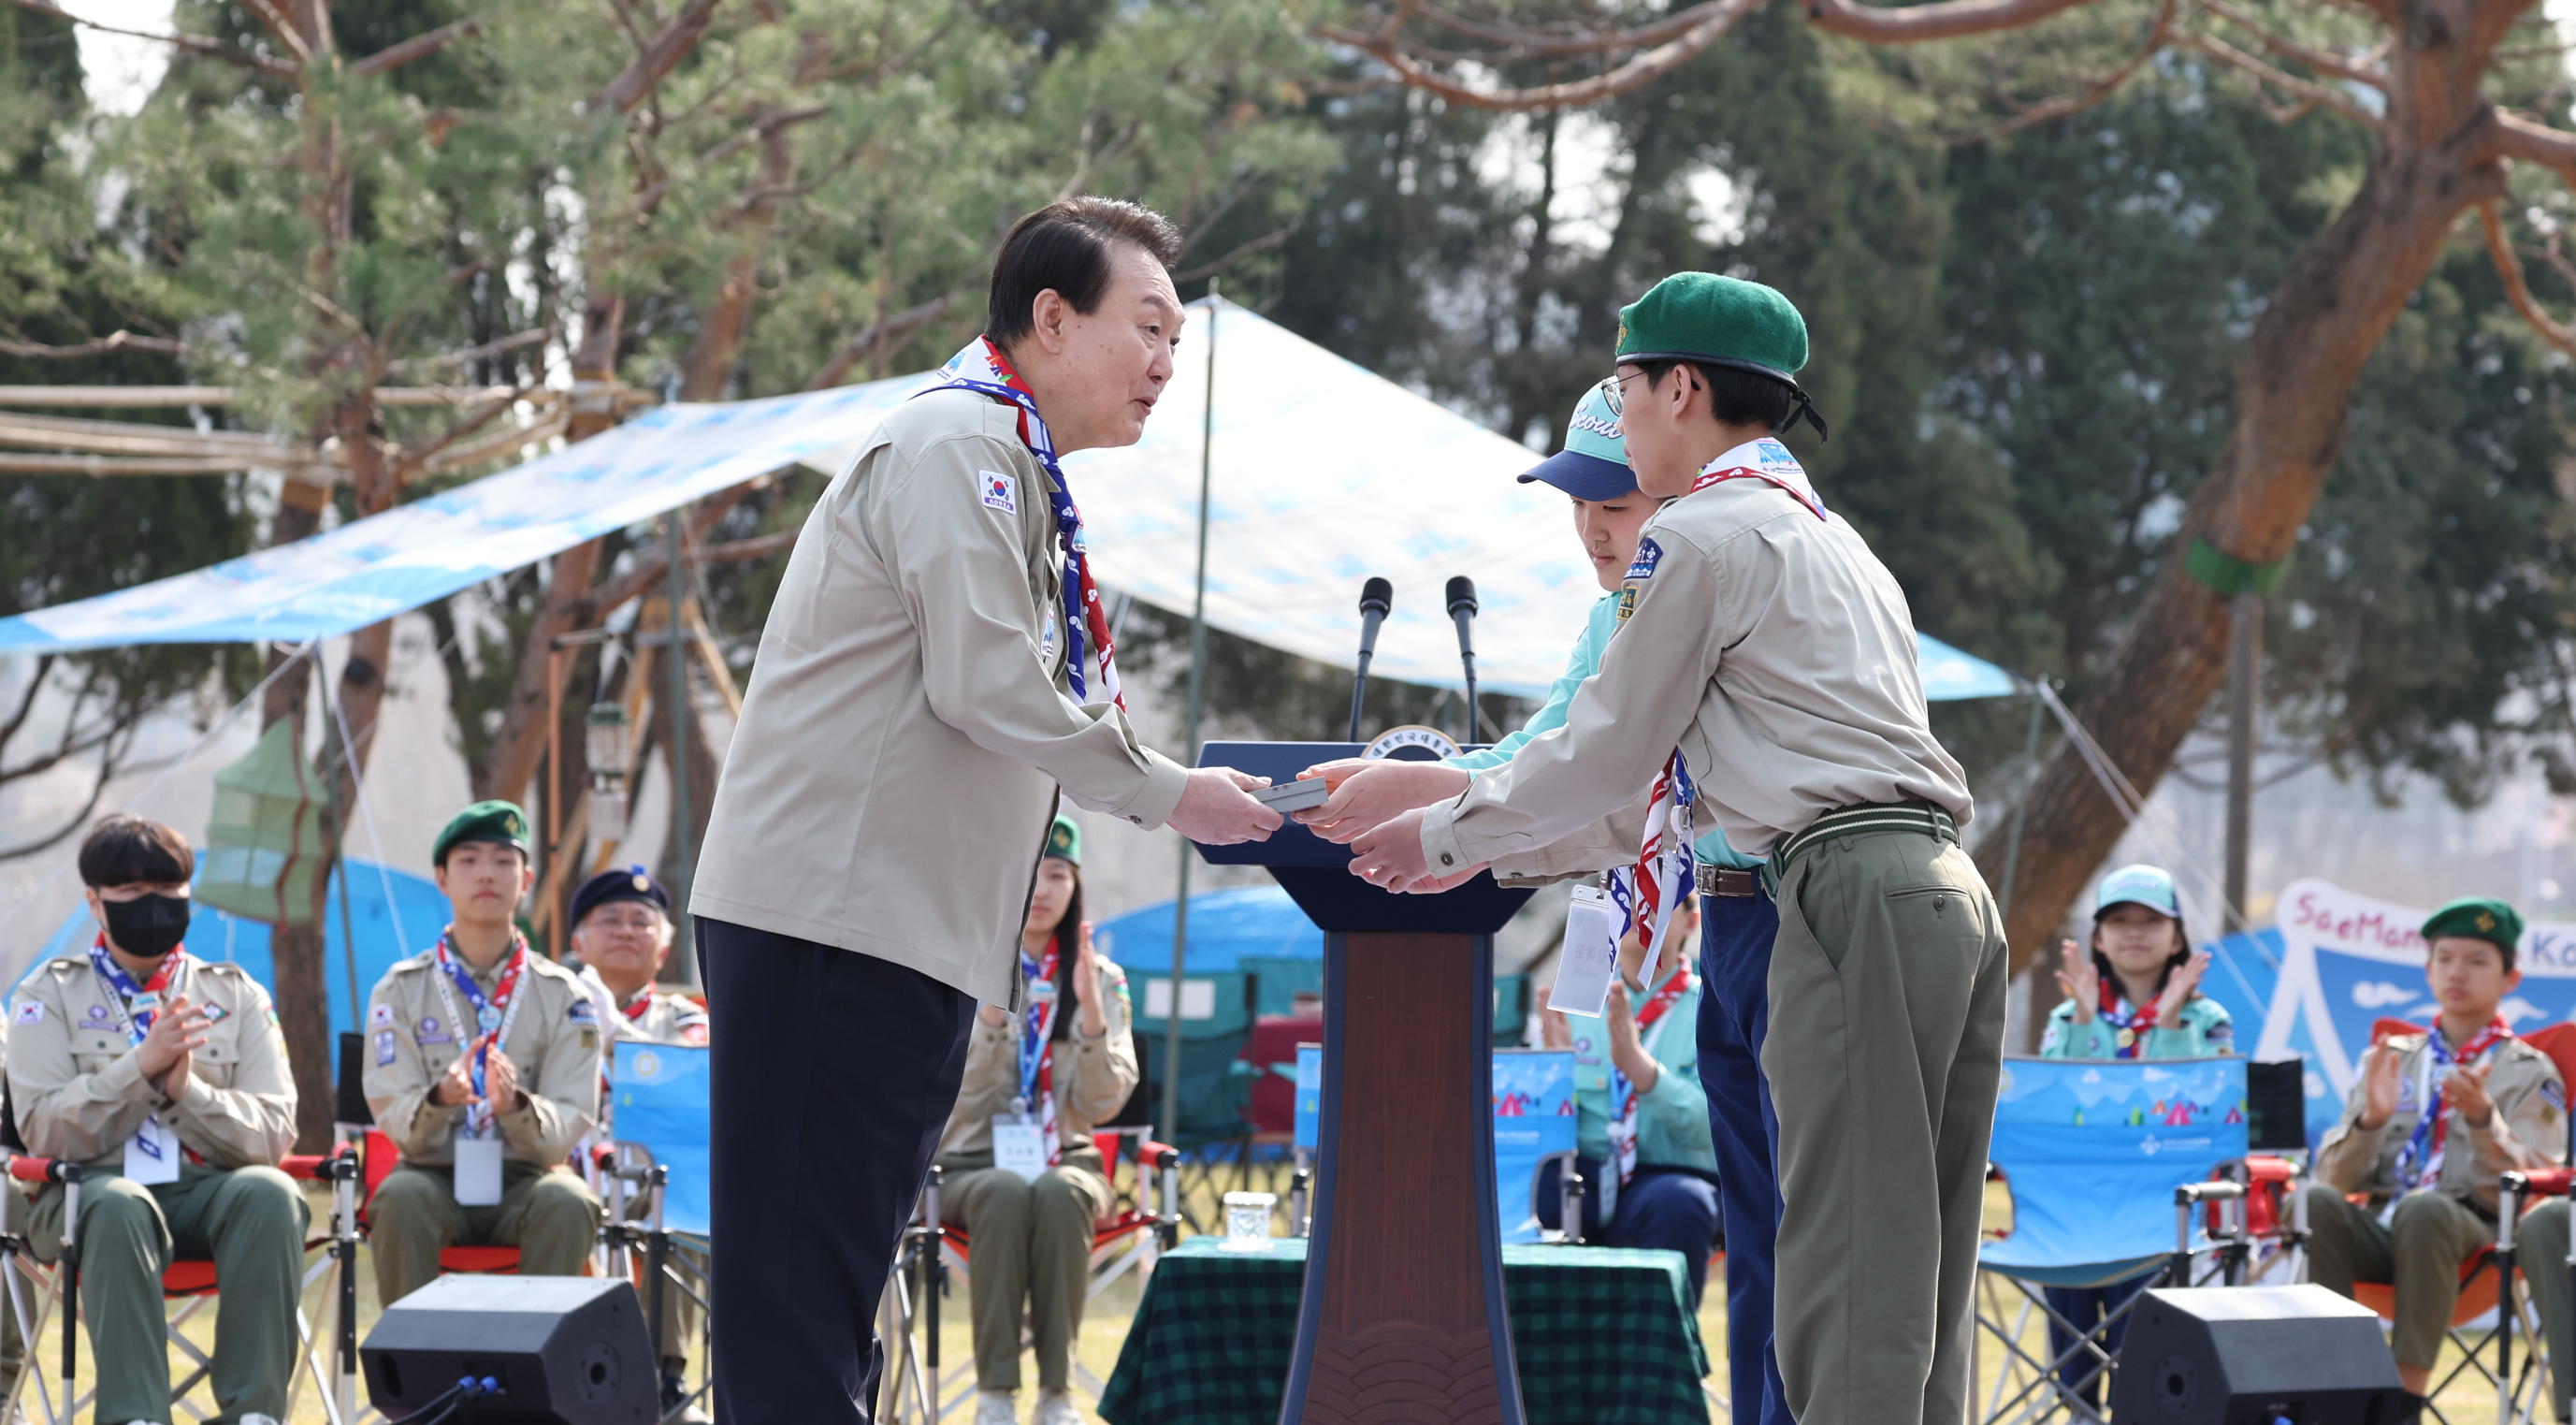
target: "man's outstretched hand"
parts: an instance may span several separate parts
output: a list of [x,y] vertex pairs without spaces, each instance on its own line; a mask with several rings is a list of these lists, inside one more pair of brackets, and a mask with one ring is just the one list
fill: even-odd
[[1484,868],[1485,862],[1459,868],[1440,867],[1435,876],[1420,843],[1424,810],[1417,808],[1402,813],[1354,839],[1350,870],[1373,884],[1398,893],[1438,893],[1464,883]]
[[1190,840],[1203,845],[1228,845],[1264,839],[1282,824],[1282,815],[1250,797],[1247,792],[1269,786],[1268,780],[1226,768],[1204,767],[1189,770],[1183,795],[1166,823]]
[[1472,773],[1438,764],[1387,759],[1361,763],[1354,769],[1338,763],[1322,764],[1299,775],[1323,778],[1332,792],[1327,803],[1294,814],[1294,818],[1328,841],[1347,843],[1405,810],[1424,807],[1455,797],[1472,785]]

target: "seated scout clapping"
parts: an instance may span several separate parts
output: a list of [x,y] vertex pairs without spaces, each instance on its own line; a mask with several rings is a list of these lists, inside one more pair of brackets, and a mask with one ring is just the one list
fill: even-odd
[[[296,1317],[309,1209],[297,1186],[275,1167],[294,1143],[297,1098],[269,997],[236,965],[203,963],[180,947],[189,922],[193,851],[174,827],[121,814],[97,824],[82,845],[77,861],[100,932],[88,950],[40,965],[18,989],[13,1005],[7,1069],[19,1132],[32,1153],[82,1165],[79,1232],[82,1302],[98,1360],[96,1420],[107,1425],[172,1418],[160,1279],[174,1255],[214,1261],[221,1289],[210,1383],[224,1417],[248,1423],[284,1420],[297,1343]],[[40,1256],[56,1256],[63,1236],[64,1186],[47,1183],[35,1200],[31,1234]]]
[[[2397,1297],[2392,1349],[2410,1401],[2401,1422],[2419,1412],[2459,1291],[2459,1268],[2474,1250],[2495,1240],[2501,1172],[2552,1165],[2565,1142],[2563,1083],[2551,1059],[2517,1038],[2498,1008],[2522,979],[2515,963],[2522,918],[2501,900],[2469,899],[2448,903],[2424,924],[2428,981],[2440,1013],[2432,1033],[2393,1036],[2369,1050],[2340,1124],[2322,1140],[2308,1197],[2311,1280],[2350,1296],[2355,1281],[2392,1282]],[[2346,1194],[2366,1196],[2357,1207]]]
[[602,1215],[601,1202],[564,1162],[598,1113],[601,1036],[596,1009],[575,974],[531,951],[512,919],[531,883],[525,813],[507,801],[471,805],[446,824],[432,848],[436,878],[451,904],[452,921],[432,950],[397,963],[375,987],[368,1012],[365,1092],[380,1129],[394,1140],[403,1159],[371,1198],[370,1237],[381,1303],[389,1305],[437,1276],[439,1253],[451,1244],[518,1246],[523,1275],[579,1275],[594,1244]]
[[979,1392],[974,1425],[1013,1425],[1025,1302],[1040,1380],[1032,1425],[1077,1425],[1082,1418],[1068,1397],[1071,1348],[1084,1316],[1094,1221],[1114,1208],[1108,1168],[1091,1138],[1092,1126],[1124,1106],[1140,1077],[1123,970],[1096,955],[1080,904],[1081,831],[1061,815],[1051,826],[1025,918],[1021,951],[1025,1012],[1016,1019],[999,1006],[983,1005],[971,1032],[959,1098],[943,1136],[937,1161],[947,1174],[941,1215],[970,1233],[970,1304]]

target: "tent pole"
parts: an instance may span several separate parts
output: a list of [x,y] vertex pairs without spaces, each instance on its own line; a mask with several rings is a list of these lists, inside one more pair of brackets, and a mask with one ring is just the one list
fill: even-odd
[[686,505],[672,509],[667,518],[667,559],[669,575],[668,657],[671,740],[667,752],[672,765],[674,878],[672,909],[676,941],[691,946],[687,907],[693,862],[689,739],[691,732],[685,645],[681,641],[684,584],[681,515]]
[[[1185,718],[1184,747],[1192,765],[1196,764],[1203,704],[1206,639],[1204,608],[1209,536],[1217,318],[1221,302],[1218,279],[1211,277],[1208,292],[1207,380],[1203,404],[1202,464],[1197,529],[1197,552],[1191,630],[1191,658]],[[1182,1033],[1181,1013],[1193,847],[1185,836],[1179,845],[1170,995],[1167,1011],[1161,1123],[1162,1142],[1176,1143]]]
[[1999,915],[2008,929],[2029,798],[2038,781],[2036,756],[2045,708],[2037,683],[2030,684],[2030,714],[2027,727],[2023,761],[2026,768],[2025,785],[2016,805],[2011,826],[1999,892]]
[[[336,875],[343,934],[343,954],[353,1031],[364,1032],[363,993],[358,980],[346,863],[343,815],[338,789],[339,775],[326,758],[325,774],[331,855],[325,873]],[[342,734],[342,725],[330,699],[329,679],[317,649],[315,656],[315,683],[322,703],[327,745],[336,744],[354,787],[359,775],[352,748]],[[397,912],[389,897],[386,909],[389,917]]]

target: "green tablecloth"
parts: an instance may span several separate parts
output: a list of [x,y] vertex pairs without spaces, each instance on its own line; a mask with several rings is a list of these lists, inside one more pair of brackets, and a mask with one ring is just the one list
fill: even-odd
[[[1698,1381],[1710,1364],[1694,1318],[1687,1310],[1683,1257],[1670,1251],[1507,1245],[1502,1248],[1506,1295],[1525,1411],[1530,1425],[1704,1425],[1709,1416]],[[1297,1324],[1307,1242],[1279,1239],[1262,1253],[1227,1252],[1213,1236],[1187,1239],[1160,1260],[1101,1402],[1098,1414],[1112,1425],[1276,1425]]]

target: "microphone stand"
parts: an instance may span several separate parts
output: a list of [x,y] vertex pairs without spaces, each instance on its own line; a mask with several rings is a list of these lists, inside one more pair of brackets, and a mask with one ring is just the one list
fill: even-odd
[[1362,631],[1358,654],[1347,741],[1359,742],[1363,702],[1368,673],[1381,623],[1391,610],[1392,584],[1383,577],[1371,576],[1364,584],[1359,604],[1362,621]]
[[1476,686],[1475,656],[1472,644],[1472,620],[1480,609],[1472,580],[1466,576],[1453,576],[1446,585],[1447,607],[1454,621],[1465,678],[1466,712],[1466,745],[1474,745],[1478,740],[1478,710]]

